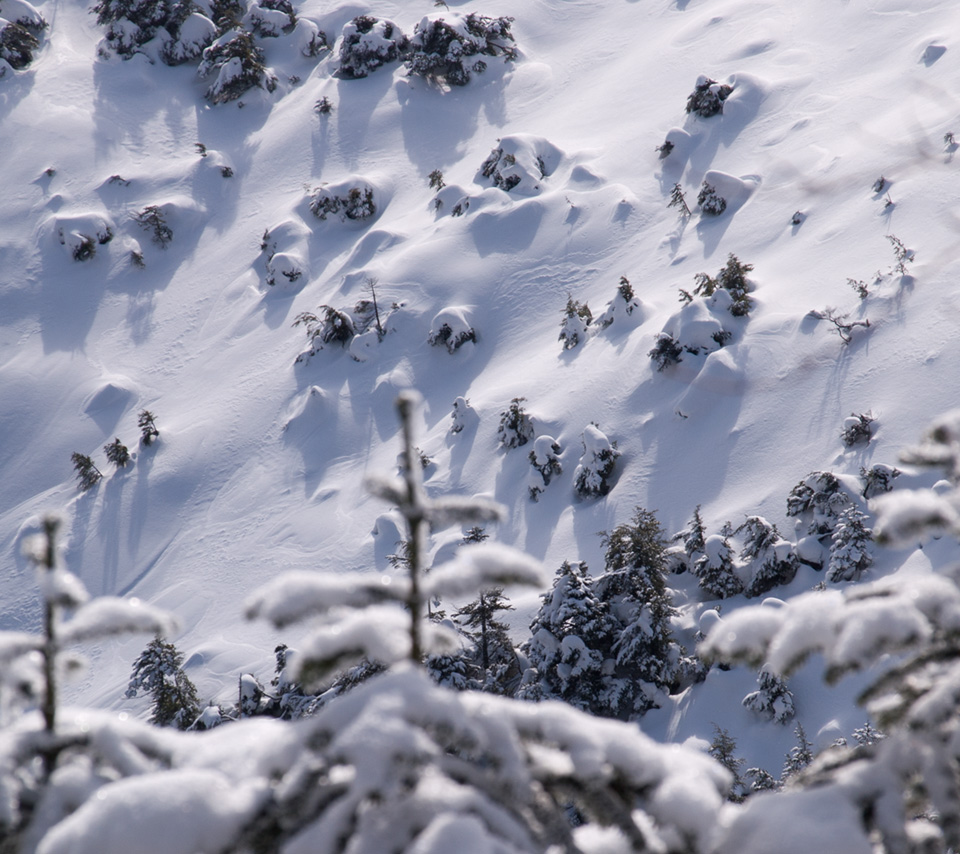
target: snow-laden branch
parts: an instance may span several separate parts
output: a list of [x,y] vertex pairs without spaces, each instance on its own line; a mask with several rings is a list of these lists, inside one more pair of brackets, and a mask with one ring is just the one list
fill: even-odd
[[518,585],[543,588],[548,582],[541,563],[520,550],[498,543],[485,543],[461,548],[452,560],[432,570],[423,582],[425,595],[437,597],[444,596],[458,597],[471,596],[488,588]]
[[374,576],[369,573],[321,573],[306,571],[291,571],[282,574],[257,590],[245,601],[244,612],[247,619],[267,619],[280,628],[313,615],[323,614],[335,608],[361,608],[390,601],[405,601],[409,593],[409,584],[406,579],[385,575]]

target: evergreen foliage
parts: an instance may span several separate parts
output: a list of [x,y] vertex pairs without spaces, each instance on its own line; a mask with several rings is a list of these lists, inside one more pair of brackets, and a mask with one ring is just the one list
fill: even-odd
[[760,516],[748,516],[736,532],[743,535],[743,547],[739,557],[751,567],[752,578],[745,592],[748,597],[757,597],[780,585],[786,584],[793,580],[799,567],[799,561],[792,544],[782,537],[776,527]]
[[362,221],[369,219],[375,216],[377,212],[373,190],[370,186],[364,185],[347,187],[345,195],[340,195],[338,191],[333,191],[324,186],[317,187],[313,192],[309,201],[309,207],[313,215],[324,222],[331,213],[337,215],[341,220]]
[[734,551],[727,536],[717,534],[708,536],[704,542],[703,553],[693,564],[693,571],[698,580],[699,585],[710,597],[722,599],[737,595],[744,590],[743,583],[735,570],[733,557]]
[[562,468],[559,458],[562,449],[558,442],[551,436],[541,436],[534,441],[534,448],[528,456],[535,473],[531,475],[529,493],[532,500],[537,501],[539,496],[550,483],[553,477],[562,473]]
[[82,491],[87,491],[97,484],[103,476],[90,457],[75,451],[71,456],[71,459],[75,470],[79,488]]
[[113,442],[105,445],[104,450],[107,460],[115,465],[117,469],[125,467],[130,460],[130,456],[128,448],[122,444],[118,437]]
[[812,744],[808,741],[802,724],[798,722],[794,731],[797,741],[796,745],[789,750],[786,756],[781,776],[781,785],[810,765],[813,760]]
[[689,217],[691,213],[681,186],[679,183],[675,183],[670,195],[670,200],[667,207],[674,207],[678,209],[682,217]]
[[134,215],[135,222],[146,231],[150,233],[153,241],[163,249],[172,241],[173,235],[172,229],[168,226],[163,212],[158,205],[148,205],[141,211]]
[[563,349],[567,350],[575,348],[586,338],[587,330],[593,319],[591,311],[586,303],[582,304],[578,301],[573,300],[572,296],[568,295],[567,305],[564,310],[559,338],[563,345]]
[[527,399],[523,397],[517,397],[512,399],[507,409],[501,412],[498,430],[498,439],[500,446],[508,449],[522,446],[533,440],[535,433],[532,421],[522,405]]
[[873,436],[875,419],[871,413],[851,413],[850,417],[845,419],[841,438],[845,446],[852,447],[860,443],[868,444]]
[[866,499],[870,499],[888,492],[893,489],[892,481],[901,475],[900,469],[884,464],[877,464],[868,469],[860,467],[860,478],[863,485],[861,496]]
[[724,102],[733,91],[733,87],[727,84],[721,84],[701,74],[697,79],[694,90],[688,98],[686,105],[686,112],[695,114],[703,118],[707,118],[722,113]]
[[724,212],[727,206],[727,200],[719,194],[714,186],[704,181],[698,194],[697,203],[702,213],[712,216],[718,216]]
[[647,354],[657,365],[658,372],[665,370],[668,366],[681,362],[683,349],[682,345],[668,333],[661,332],[657,334],[656,344]]
[[736,756],[736,740],[728,731],[714,724],[714,737],[707,752],[732,775],[733,781],[728,794],[728,800],[737,803],[741,803],[747,795],[746,787],[741,772],[745,759]]
[[152,700],[152,709],[149,722],[158,726],[171,726],[183,730],[188,729],[198,717],[201,711],[195,687],[182,668],[183,656],[173,644],[156,637],[147,646],[133,664],[130,679],[126,693],[127,698],[136,697],[140,692],[149,694]]
[[616,462],[621,453],[618,449],[615,441],[611,441],[596,425],[590,424],[585,428],[581,437],[584,449],[578,465],[574,472],[574,491],[580,498],[589,498],[608,495]]
[[487,67],[482,59],[470,60],[480,56],[503,56],[510,61],[517,55],[511,30],[512,17],[491,18],[473,13],[464,16],[456,16],[450,24],[442,18],[424,19],[416,25],[404,62],[409,74],[423,77],[430,81],[456,86],[466,85],[471,80],[471,73],[482,73]]
[[710,298],[719,288],[728,292],[732,298],[730,312],[735,316],[747,316],[752,308],[752,301],[748,294],[754,289],[746,276],[754,269],[753,265],[741,262],[737,256],[731,253],[724,267],[720,270],[715,278],[705,273],[699,273],[694,276],[695,286],[693,294]]
[[347,79],[356,79],[363,78],[383,65],[401,59],[408,49],[409,39],[393,21],[384,20],[368,15],[360,15],[348,23],[343,30],[340,50],[338,75]]
[[837,476],[830,472],[819,471],[811,473],[792,489],[787,499],[787,516],[794,517],[809,516],[810,520],[807,530],[808,534],[817,536],[822,542],[827,540],[832,534],[839,517],[851,504],[851,497]]
[[503,588],[495,587],[480,593],[476,599],[456,610],[455,619],[474,644],[473,670],[471,686],[487,692],[508,696],[512,695],[520,676],[519,662],[511,640],[508,625],[496,617],[500,612],[515,610],[504,597]]
[[761,668],[758,674],[758,689],[744,697],[742,705],[766,720],[771,720],[782,725],[795,717],[795,705],[792,692],[788,688],[785,680],[765,668]]
[[857,581],[871,565],[873,561],[869,546],[873,539],[872,530],[864,524],[867,516],[852,506],[841,512],[831,537],[828,579],[833,582],[848,581]]
[[206,98],[215,104],[225,103],[239,98],[250,89],[258,87],[272,93],[276,87],[277,80],[267,69],[263,52],[257,44],[252,34],[241,29],[228,31],[204,50],[198,69],[199,77],[207,77],[215,73],[216,77],[205,94]]
[[4,60],[15,70],[21,70],[27,67],[33,60],[33,53],[39,46],[39,41],[27,28],[17,23],[6,21],[0,18],[0,60]]
[[155,416],[151,411],[144,409],[139,412],[138,417],[138,426],[141,431],[141,441],[143,445],[148,446],[152,444],[160,435],[155,422]]

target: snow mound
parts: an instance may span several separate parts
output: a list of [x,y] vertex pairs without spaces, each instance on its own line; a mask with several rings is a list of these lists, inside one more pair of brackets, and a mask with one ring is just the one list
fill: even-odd
[[358,176],[349,176],[339,181],[321,184],[308,194],[307,203],[310,211],[319,221],[337,221],[341,223],[369,224],[380,217],[390,198],[389,190],[385,183],[370,178]]
[[527,196],[537,195],[541,192],[545,179],[554,174],[565,156],[564,152],[542,137],[525,134],[516,134],[503,137],[481,166],[476,178],[477,183],[490,182],[494,186],[516,195]]
[[472,306],[452,306],[443,309],[432,319],[428,342],[434,346],[445,346],[448,352],[452,354],[467,344],[473,345],[476,341],[476,332],[472,324]]
[[97,247],[107,244],[113,239],[116,225],[108,213],[88,212],[69,215],[55,215],[48,220],[47,226],[71,258],[76,261],[90,260],[96,253]]

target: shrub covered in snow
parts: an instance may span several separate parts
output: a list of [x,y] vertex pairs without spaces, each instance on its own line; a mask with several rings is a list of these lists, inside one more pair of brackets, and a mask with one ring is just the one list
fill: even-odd
[[350,221],[363,222],[376,216],[377,210],[373,187],[363,182],[342,182],[336,185],[325,184],[313,190],[309,200],[309,210],[319,219],[325,221],[330,214],[335,215],[342,221]]
[[712,216],[718,216],[726,210],[727,202],[725,198],[719,194],[714,186],[704,181],[698,194],[697,203],[702,213]]
[[854,507],[849,507],[839,515],[831,537],[828,578],[834,582],[859,580],[863,573],[869,568],[873,561],[870,548],[873,539],[872,530],[864,524],[867,516]]
[[780,724],[785,724],[796,716],[793,694],[788,688],[785,680],[762,667],[758,674],[759,689],[744,697],[741,705],[767,720],[771,720]]
[[445,346],[448,352],[452,354],[465,344],[469,342],[476,342],[476,331],[470,323],[469,309],[465,307],[448,307],[439,312],[433,319],[427,342],[433,346]]
[[515,191],[519,195],[532,195],[540,192],[542,181],[556,170],[563,153],[546,139],[520,134],[503,137],[481,165],[477,178],[489,180],[493,185],[507,192]]
[[522,405],[527,398],[519,397],[512,399],[507,409],[501,412],[498,430],[498,439],[500,446],[508,449],[518,447],[526,444],[533,439],[535,434],[532,420]]
[[681,301],[691,302],[694,295],[711,298],[719,290],[725,291],[731,297],[730,313],[738,317],[748,315],[752,307],[752,301],[748,294],[754,289],[752,283],[746,276],[754,269],[752,265],[741,262],[737,256],[731,253],[726,264],[714,278],[703,272],[694,275],[695,286],[693,294],[683,290],[680,291]]
[[609,492],[616,461],[620,454],[615,442],[611,442],[603,432],[594,424],[589,424],[582,433],[583,453],[574,474],[574,488],[577,495],[583,497],[604,496]]
[[876,496],[889,492],[893,489],[892,481],[901,475],[900,469],[885,464],[876,464],[868,470],[861,466],[860,477],[863,486],[861,496],[868,500]]
[[407,37],[393,21],[381,19],[368,15],[360,15],[344,26],[340,45],[338,75],[348,79],[364,78],[373,71],[387,63],[399,61],[406,52],[409,41]]
[[529,457],[533,470],[530,477],[529,493],[532,500],[537,501],[540,495],[549,484],[553,477],[562,473],[562,469],[559,457],[561,450],[560,444],[551,436],[540,436],[534,442],[534,449],[530,452]]
[[793,580],[799,567],[799,559],[796,554],[793,544],[783,538],[775,526],[761,516],[748,516],[736,532],[743,535],[743,547],[739,556],[750,568],[752,576],[749,584],[745,592],[748,597],[757,597],[780,585],[786,584]]
[[866,444],[870,442],[876,429],[874,425],[876,420],[870,412],[861,414],[853,413],[844,420],[841,438],[845,446],[852,447],[861,443]]
[[787,499],[787,515],[793,517],[810,518],[807,533],[818,537],[823,541],[831,536],[838,518],[852,503],[851,492],[837,476],[831,472],[816,471],[811,473],[792,489]]
[[125,696],[129,698],[136,697],[139,691],[150,695],[152,703],[150,722],[158,726],[173,726],[184,731],[194,723],[201,711],[195,687],[183,669],[183,655],[173,644],[158,637],[152,640],[133,663],[130,680]]
[[657,335],[655,346],[646,354],[656,363],[658,372],[661,372],[671,365],[676,364],[682,361],[683,346],[668,332],[662,332]]
[[593,318],[588,305],[575,300],[568,295],[567,304],[563,312],[563,317],[561,321],[561,329],[558,340],[562,342],[564,350],[574,349],[586,338],[587,329]]
[[605,329],[613,324],[618,317],[630,318],[636,322],[641,321],[640,312],[641,304],[630,282],[626,276],[621,276],[615,296],[607,306],[603,313],[596,318],[596,326],[601,329]]
[[143,50],[146,44],[155,40],[156,54],[167,64],[174,65],[197,57],[216,38],[217,28],[213,21],[192,4],[168,0],[99,0],[92,10],[97,16],[97,24],[108,29],[99,49],[104,56],[113,53],[128,58]]
[[707,118],[722,113],[724,102],[733,91],[733,86],[726,84],[722,84],[701,74],[696,81],[694,90],[688,98],[686,105],[686,112],[695,114],[703,118]]
[[109,244],[114,236],[114,224],[106,215],[94,213],[69,216],[59,216],[54,219],[54,225],[58,241],[66,250],[74,261],[86,261],[94,258],[98,246]]
[[475,424],[480,420],[467,399],[461,396],[456,398],[453,404],[451,415],[452,424],[449,429],[451,434],[457,434],[463,431],[468,425]]
[[736,595],[743,592],[743,584],[736,572],[733,559],[734,551],[727,537],[719,534],[707,536],[704,542],[702,555],[698,557],[693,566],[693,571],[698,580],[698,584],[709,596],[721,599]]
[[39,46],[39,42],[36,37],[27,27],[0,17],[0,61],[4,61],[15,70],[21,70],[27,67],[33,60],[33,53]]
[[173,235],[172,229],[168,226],[164,212],[158,205],[149,205],[134,215],[134,221],[143,229],[149,233],[154,243],[164,248],[172,241]]
[[15,24],[26,29],[36,35],[48,27],[47,22],[37,8],[26,0],[1,0],[0,5],[0,17],[11,23]]
[[516,57],[511,27],[512,17],[491,18],[473,13],[468,14],[434,18],[425,17],[416,25],[413,36],[410,40],[405,65],[409,73],[437,82],[457,86],[467,85],[472,73],[483,73],[487,64],[478,56],[504,56],[509,60]]
[[264,55],[251,33],[237,29],[224,34],[203,51],[202,59],[198,67],[199,77],[208,77],[215,73],[215,79],[204,95],[215,105],[237,99],[252,88],[259,87],[271,93],[276,87],[276,78],[265,65]]
[[243,21],[243,28],[262,37],[278,37],[283,33],[291,31],[296,24],[298,20],[292,4],[289,0],[252,0],[248,6]]

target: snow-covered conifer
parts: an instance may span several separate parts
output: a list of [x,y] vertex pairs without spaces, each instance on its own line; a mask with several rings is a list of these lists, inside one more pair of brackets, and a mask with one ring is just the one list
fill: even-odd
[[736,532],[743,535],[743,546],[740,557],[751,569],[751,579],[745,593],[749,597],[760,596],[777,586],[789,583],[794,578],[799,567],[799,561],[792,544],[782,537],[776,527],[761,516],[748,516]]
[[834,582],[859,580],[864,572],[870,567],[873,561],[869,543],[873,541],[872,530],[864,524],[867,517],[855,507],[848,507],[839,517],[831,537],[829,565],[829,580]]
[[39,42],[35,35],[27,28],[17,23],[8,21],[0,17],[0,61],[4,61],[15,70],[21,70],[27,67],[33,60],[33,53],[39,46]]
[[461,396],[456,398],[454,401],[451,414],[452,423],[449,429],[449,433],[456,434],[460,433],[469,425],[475,424],[479,420],[468,399]]
[[595,325],[601,329],[605,329],[613,324],[618,317],[630,318],[636,323],[641,322],[641,304],[627,276],[621,276],[616,293],[602,314],[596,318]]
[[425,17],[416,25],[405,56],[405,65],[409,74],[423,77],[431,81],[456,86],[466,85],[471,78],[471,73],[483,73],[487,64],[481,59],[472,59],[481,56],[503,56],[508,60],[515,58],[517,54],[511,29],[513,18],[507,17],[492,18],[474,13],[433,18]]
[[113,442],[109,443],[104,446],[104,452],[108,461],[114,464],[117,469],[125,467],[131,458],[128,449],[117,437]]
[[593,318],[588,305],[575,300],[568,295],[567,305],[563,312],[559,337],[564,350],[576,348],[586,337],[588,328]]
[[399,27],[391,21],[367,15],[360,15],[344,26],[340,45],[338,74],[347,79],[356,79],[365,77],[373,71],[388,63],[400,60],[407,51],[409,40]]
[[611,441],[595,424],[590,424],[584,430],[581,436],[583,447],[583,453],[574,473],[574,491],[582,498],[607,495],[609,491],[616,461],[621,454],[615,441]]
[[765,668],[761,668],[758,674],[758,690],[750,693],[743,698],[742,705],[767,720],[771,720],[782,725],[795,717],[795,705],[793,695],[788,688],[785,680]]
[[667,332],[662,332],[657,335],[655,346],[647,354],[657,365],[658,372],[662,372],[670,365],[676,364],[682,361],[683,346]]
[[126,697],[133,698],[141,692],[151,695],[152,707],[149,722],[158,726],[172,726],[182,730],[188,729],[198,717],[201,710],[195,687],[183,669],[183,654],[172,644],[157,636],[147,646],[133,663]]
[[718,216],[724,212],[727,206],[727,202],[725,198],[721,196],[714,186],[704,180],[697,197],[697,203],[702,213],[712,216]]
[[841,438],[845,446],[852,447],[861,443],[866,444],[870,442],[876,429],[875,426],[876,420],[871,412],[858,414],[854,413],[844,420]]
[[203,51],[197,74],[202,78],[215,74],[215,78],[205,94],[206,98],[215,104],[236,100],[252,88],[258,87],[272,93],[278,84],[276,78],[266,66],[264,55],[251,33],[239,29],[226,32]]
[[82,491],[87,491],[97,484],[103,476],[90,457],[75,451],[71,456],[72,461],[78,482],[79,489]]
[[502,588],[495,587],[486,591],[482,591],[476,599],[457,609],[455,619],[474,643],[474,667],[476,671],[474,683],[480,690],[508,696],[512,694],[521,674],[517,655],[510,638],[508,625],[496,617],[501,612],[514,609],[505,598]]
[[530,452],[529,457],[533,470],[529,480],[529,493],[532,500],[537,501],[540,495],[549,484],[554,476],[562,473],[562,467],[559,458],[562,450],[560,445],[552,436],[540,436],[534,442],[534,449]]
[[722,84],[704,75],[700,75],[697,79],[694,90],[687,99],[686,108],[686,113],[694,113],[703,118],[708,118],[723,112],[723,103],[733,91],[733,87],[728,84]]
[[745,784],[741,774],[741,769],[745,763],[745,759],[736,756],[737,743],[735,738],[726,730],[714,724],[714,737],[707,752],[732,775],[733,781],[727,799],[738,804],[745,799],[747,793]]
[[893,487],[892,481],[901,475],[900,469],[884,464],[875,464],[869,470],[863,467],[860,468],[860,478],[863,485],[861,496],[867,500],[891,491]]
[[789,750],[786,756],[781,776],[781,781],[785,782],[808,767],[813,760],[812,744],[808,740],[802,724],[798,722],[794,731],[797,741],[796,745]]
[[160,435],[155,422],[156,416],[150,410],[142,409],[138,415],[138,426],[141,431],[141,443],[146,446],[151,445]]
[[728,538],[719,534],[709,535],[704,542],[703,553],[692,566],[701,588],[712,597],[723,599],[743,592],[743,583],[736,572],[733,559],[734,552]]
[[831,536],[839,517],[852,503],[850,491],[833,472],[817,471],[811,473],[793,488],[787,498],[787,516],[796,517],[808,516],[810,520],[807,530],[808,534],[817,536],[823,542]]
[[522,405],[527,399],[523,397],[517,397],[512,399],[507,409],[501,412],[498,433],[498,439],[500,446],[508,449],[518,447],[526,444],[534,438],[535,433],[531,418]]

